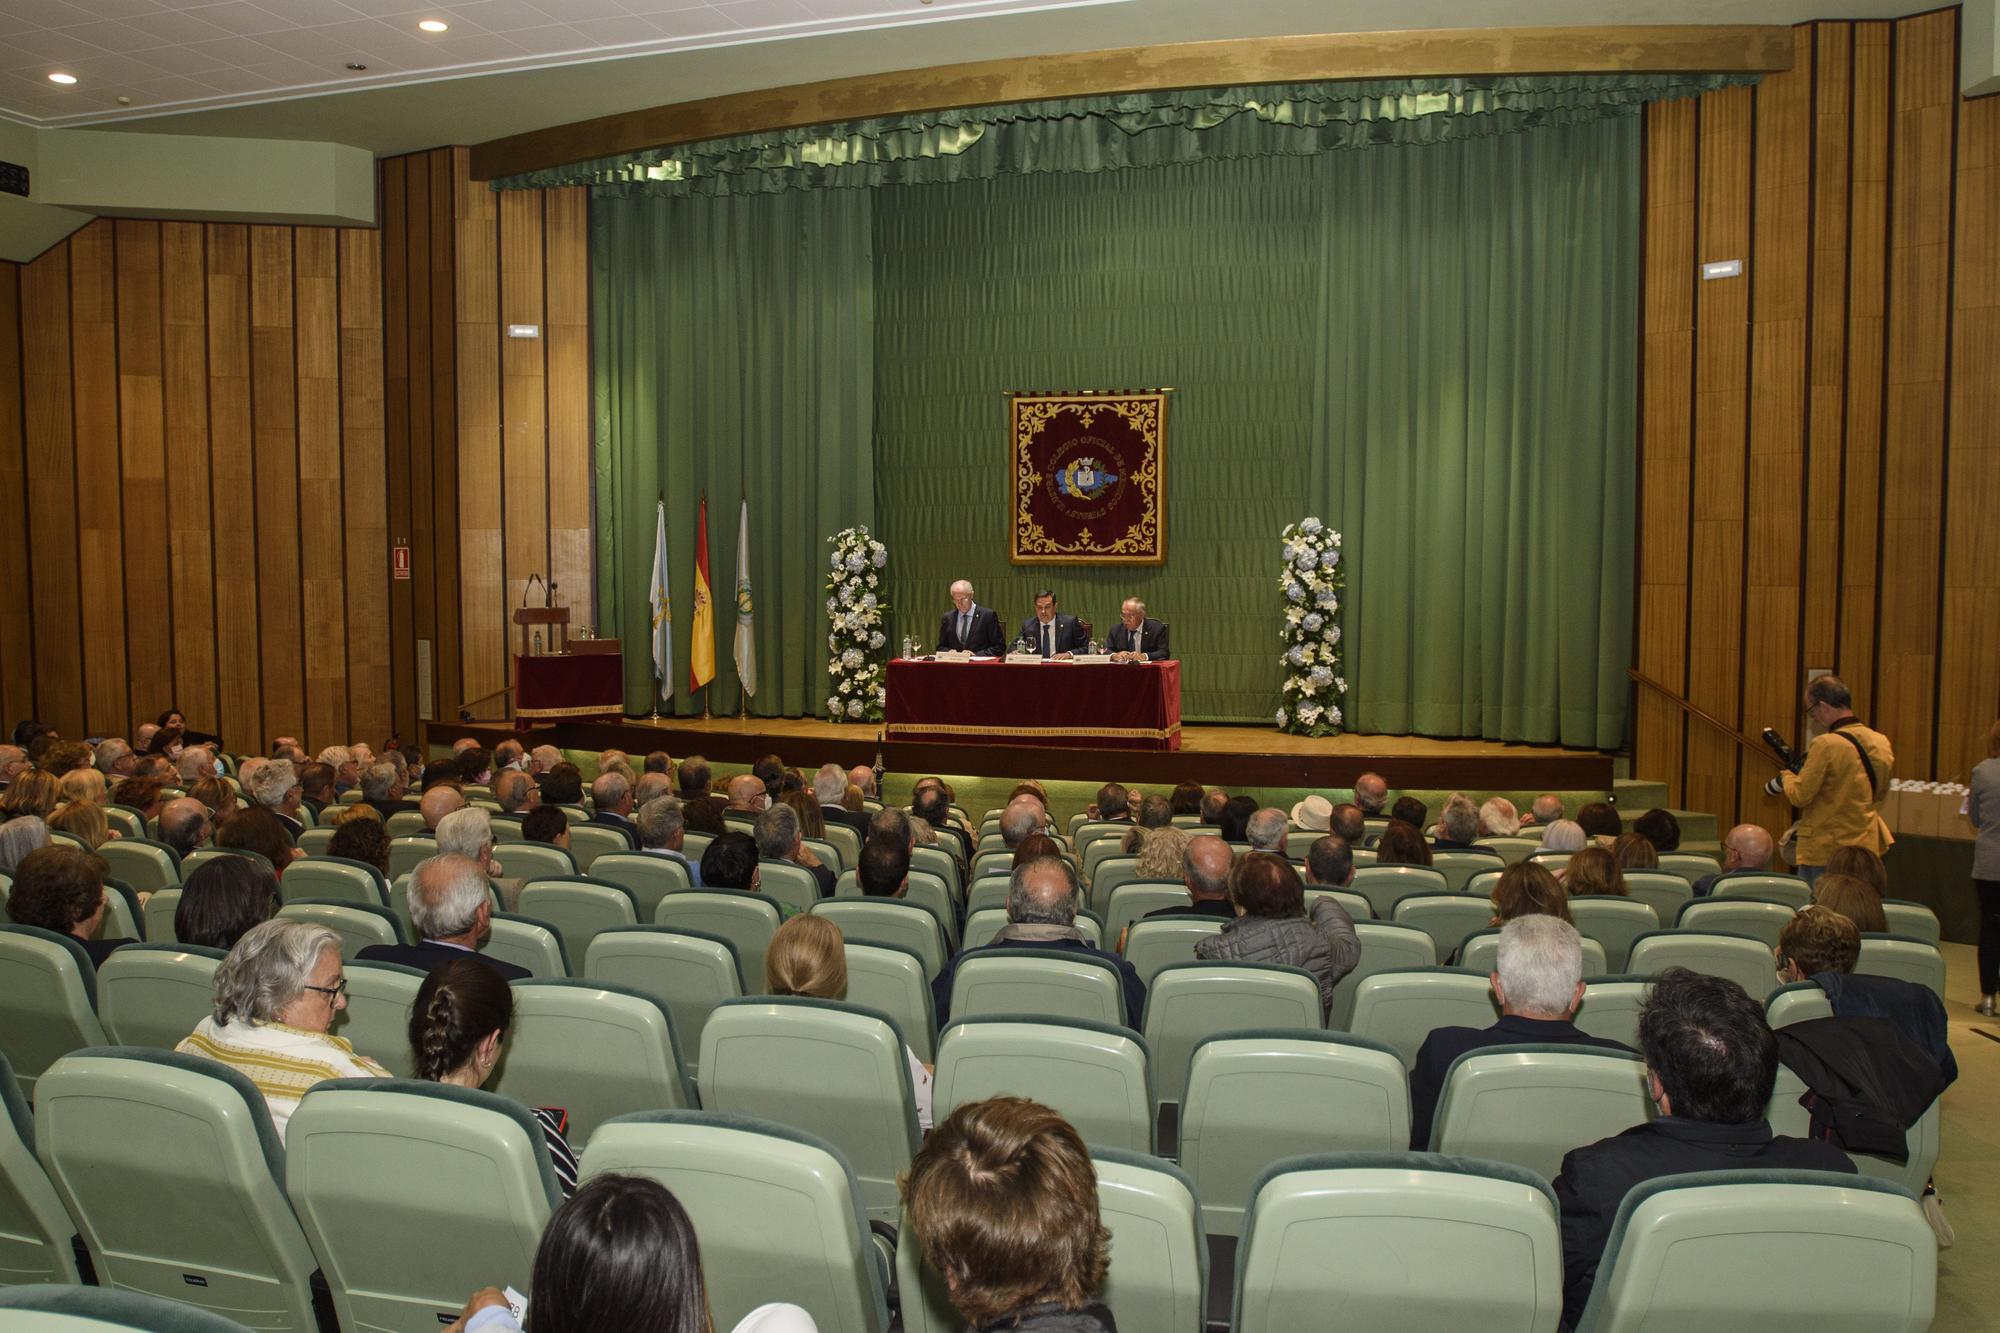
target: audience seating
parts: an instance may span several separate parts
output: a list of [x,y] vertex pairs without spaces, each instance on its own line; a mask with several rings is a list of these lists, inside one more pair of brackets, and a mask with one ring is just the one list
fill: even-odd
[[1706,876],[1718,874],[1721,868],[1716,858],[1700,854],[1675,852],[1660,854],[1658,870],[1662,873],[1677,875],[1692,884]]
[[1786,903],[1744,896],[1721,897],[1712,896],[1692,901],[1682,907],[1673,925],[1675,929],[1730,933],[1759,939],[1769,949],[1776,948],[1782,930],[1797,912],[1796,907]]
[[1540,847],[1540,840],[1534,837],[1506,836],[1491,836],[1474,839],[1477,845],[1488,846],[1498,851],[1506,865],[1512,865],[1524,860]]
[[307,1092],[286,1128],[285,1189],[329,1286],[341,1323],[347,1329],[430,1328],[454,1320],[467,1294],[489,1284],[526,1290],[542,1230],[562,1198],[540,1125],[519,1102],[484,1091],[422,1081],[349,1079],[324,1082]]
[[787,913],[808,912],[819,899],[818,882],[810,870],[800,866],[766,859],[760,862],[758,891],[778,903]]
[[309,857],[325,855],[336,831],[335,827],[330,825],[304,829],[296,841],[297,847]]
[[334,900],[297,899],[285,904],[276,915],[289,919],[306,920],[333,930],[341,937],[340,949],[343,960],[351,960],[360,949],[377,945],[395,945],[405,942],[402,923],[390,909]]
[[885,1016],[840,1002],[792,997],[724,1000],[710,1016],[702,1036],[700,1088],[703,1108],[713,1112],[757,1117],[816,1136],[840,1150],[857,1180],[861,1203],[871,1219],[892,1224],[899,1212],[898,1176],[907,1171],[921,1141],[912,1081],[902,1033]]
[[1812,900],[1811,889],[1804,879],[1790,874],[1731,875],[1717,880],[1712,887],[1710,896],[1717,899],[1748,896],[1767,901],[1781,902],[1795,910],[1809,905]]
[[197,849],[180,858],[181,875],[183,882],[203,865],[216,860],[235,857],[246,858],[267,869],[273,869],[268,858],[259,852],[240,848],[221,848],[209,846]]
[[1354,1034],[1382,1041],[1398,1051],[1406,1069],[1413,1067],[1419,1048],[1432,1030],[1444,1026],[1488,1027],[1499,1017],[1487,974],[1456,968],[1434,967],[1374,974],[1359,984],[1350,1029]]
[[585,1178],[609,1172],[648,1176],[669,1188],[689,1214],[699,1238],[706,1285],[716,1328],[731,1328],[754,1308],[776,1300],[800,1305],[809,1311],[821,1333],[888,1333],[888,1264],[872,1240],[853,1173],[835,1148],[806,1134],[746,1117],[694,1111],[653,1111],[620,1116],[592,1134],[581,1164]]
[[1883,902],[1883,908],[1890,934],[1923,941],[1935,947],[1941,943],[1941,922],[1934,911],[1921,903],[1890,899]]
[[143,942],[116,950],[97,973],[99,1019],[110,1044],[171,1050],[214,1010],[215,971],[226,954],[219,949]]
[[106,804],[101,807],[111,830],[122,840],[139,840],[148,838],[147,820],[141,812],[131,807],[115,804]]
[[1623,973],[1628,962],[1632,943],[1641,935],[1659,929],[1663,924],[1650,904],[1615,895],[1587,895],[1570,899],[1569,905],[1575,925],[1583,936],[1598,943],[1604,952],[1604,964],[1594,973],[1587,967],[1586,974]]
[[1771,992],[1765,1002],[1767,1021],[1773,1029],[1808,1020],[1833,1016],[1831,1000],[1816,982],[1805,980],[1779,986]]
[[146,939],[143,909],[136,892],[127,884],[114,879],[107,881],[104,895],[105,913],[93,935],[93,939]]
[[1531,862],[1542,866],[1553,874],[1560,874],[1566,870],[1571,853],[1564,851],[1545,851],[1539,850],[1530,854],[1526,859]]
[[1676,929],[1649,933],[1635,941],[1627,967],[1627,973],[1650,977],[1669,967],[1685,967],[1698,973],[1726,977],[1739,983],[1753,999],[1762,1002],[1777,985],[1775,961],[1770,947],[1758,939],[1742,934]]
[[1167,965],[1154,976],[1147,998],[1144,1033],[1152,1059],[1156,1100],[1164,1104],[1181,1102],[1194,1049],[1209,1037],[1245,1030],[1284,1031],[1318,1031],[1322,1027],[1318,983],[1302,968],[1228,961],[1197,961]]
[[95,972],[79,941],[31,926],[0,925],[0,1056],[7,1058],[25,1095],[34,1100],[38,1078],[61,1056],[78,1049],[108,1044],[97,1015]]
[[1275,1161],[1301,1153],[1352,1151],[1402,1151],[1411,1134],[1408,1080],[1399,1053],[1382,1043],[1341,1033],[1277,1029],[1238,1031],[1206,1038],[1195,1046],[1179,1122],[1179,1161],[1196,1185],[1209,1234],[1239,1236],[1256,1180]]
[[1011,888],[1011,875],[997,874],[976,877],[966,893],[966,909],[968,916],[983,910],[996,909],[1004,911]]
[[632,896],[641,923],[652,922],[659,900],[670,893],[687,891],[692,887],[687,867],[672,858],[640,852],[610,852],[601,854],[590,864],[590,878],[624,886]]
[[528,1105],[564,1108],[569,1113],[571,1142],[585,1143],[598,1126],[619,1115],[651,1108],[685,1108],[698,1104],[683,1069],[682,1047],[668,1006],[655,996],[633,988],[595,980],[535,979],[514,982],[515,1012],[503,1059],[489,1087]]
[[1683,905],[1693,900],[1693,888],[1691,882],[1679,876],[1656,871],[1624,871],[1629,898],[1652,907],[1663,926],[1674,921]]
[[524,886],[516,904],[520,913],[552,924],[562,938],[567,954],[574,959],[586,958],[591,940],[602,930],[638,924],[637,904],[631,891],[618,884],[579,876],[539,879]]
[[1651,984],[1649,978],[1625,974],[1594,977],[1586,981],[1583,1000],[1573,1020],[1577,1027],[1590,1035],[1617,1041],[1636,1051],[1639,1047],[1638,1028],[1640,1012]]
[[389,815],[384,822],[385,831],[391,839],[404,836],[420,834],[427,831],[428,826],[422,814],[418,811],[399,811]]
[[725,938],[689,930],[672,930],[658,926],[646,925],[605,929],[594,938],[584,962],[583,978],[613,984],[654,997],[669,1008],[689,1076],[698,1080],[697,1061],[702,1047],[703,1031],[710,1014],[719,1004],[747,993],[734,946]]
[[[1488,927],[1468,937],[1460,947],[1454,966],[1485,973],[1497,970],[1497,953],[1501,927]],[[1580,941],[1584,977],[1605,975],[1611,971],[1604,946],[1596,940],[1586,935]]]
[[299,858],[287,867],[280,880],[281,901],[316,900],[350,902],[385,908],[389,902],[387,878],[375,866],[356,860],[325,856]]
[[426,975],[423,970],[397,963],[348,960],[343,970],[347,982],[346,1007],[336,1018],[331,1033],[348,1041],[356,1053],[374,1060],[397,1078],[413,1076],[414,1058],[408,1042],[408,1027],[419,990]]
[[[818,900],[811,909],[814,914],[827,917],[839,926],[846,940],[908,949],[923,961],[927,978],[936,979],[950,953],[945,931],[937,916],[928,908],[905,900],[869,897],[844,897]],[[762,966],[761,954],[758,963],[760,978]]]
[[1358,923],[1373,920],[1371,904],[1363,897],[1348,891],[1315,887],[1308,884],[1304,891],[1306,913],[1310,915],[1312,900],[1317,897],[1331,897],[1348,912],[1351,919]]
[[535,977],[565,977],[570,975],[570,965],[559,933],[552,924],[518,914],[495,912],[490,919],[488,936],[481,946],[481,952],[526,969]]
[[1644,1065],[1640,1056],[1599,1048],[1567,1044],[1492,1047],[1471,1051],[1455,1059],[1447,1074],[1432,1128],[1430,1149],[1445,1155],[1513,1163],[1552,1183],[1567,1152],[1619,1134],[1652,1118]]
[[1180,883],[1163,881],[1128,881],[1112,891],[1102,900],[1104,907],[1101,913],[1106,936],[1115,942],[1129,925],[1158,909],[1192,903],[1191,893]]
[[1391,919],[1394,924],[1421,930],[1432,937],[1437,957],[1447,957],[1458,949],[1467,936],[1488,928],[1493,915],[1493,905],[1488,898],[1461,893],[1404,896],[1393,906]]
[[1110,1233],[1109,1264],[1099,1299],[1110,1308],[1119,1328],[1177,1333],[1203,1333],[1207,1316],[1208,1254],[1203,1232],[1201,1208],[1189,1177],[1175,1167],[1149,1155],[1102,1147],[1093,1149],[1100,1220]]
[[1404,1152],[1360,1152],[1290,1158],[1273,1165],[1257,1183],[1237,1257],[1232,1329],[1237,1333],[1285,1333],[1328,1326],[1328,1311],[1338,1311],[1341,1327],[1375,1330],[1517,1329],[1529,1333],[1554,1333],[1562,1307],[1562,1252],[1555,1198],[1546,1184],[1518,1167]]
[[859,832],[843,824],[830,824],[825,827],[825,840],[839,856],[839,865],[829,865],[838,873],[842,870],[855,868],[858,864],[861,847]]
[[505,847],[496,851],[496,859],[500,864],[500,873],[525,885],[545,878],[569,878],[577,876],[580,872],[570,852],[548,843],[517,841],[507,843]]
[[711,843],[715,835],[708,833],[689,830],[684,832],[682,854],[690,864],[698,867],[705,852]]
[[1342,1031],[1349,1029],[1357,989],[1362,981],[1376,973],[1434,966],[1439,961],[1432,938],[1423,931],[1387,923],[1357,921],[1355,929],[1361,946],[1360,957],[1355,967],[1335,984],[1332,1003],[1327,1016],[1327,1028]]
[[1780,1327],[1919,1333],[1931,1327],[1935,1304],[1936,1240],[1912,1196],[1896,1185],[1842,1174],[1767,1170],[1669,1176],[1641,1183],[1628,1193],[1616,1216],[1588,1303],[1578,1325],[1579,1333],[1652,1333],[1656,1330],[1701,1329],[1708,1333],[1755,1333]]
[[426,834],[398,836],[390,841],[387,876],[392,880],[412,873],[422,861],[439,854],[439,846],[436,837]]
[[1222,919],[1193,916],[1174,916],[1134,922],[1125,938],[1123,954],[1148,986],[1162,969],[1175,963],[1196,961],[1195,949],[1202,939],[1220,933],[1224,925]]
[[1472,878],[1481,873],[1490,871],[1496,865],[1496,858],[1485,853],[1461,851],[1433,852],[1432,867],[1445,876],[1447,890],[1453,893],[1465,893]]
[[[912,869],[908,874],[904,892],[899,901],[922,907],[934,916],[948,943],[956,942],[958,900],[944,879],[932,871]],[[836,880],[834,896],[843,899],[865,898],[860,890],[857,871],[842,871]],[[809,911],[818,899],[816,881],[810,896],[802,897],[798,907]],[[800,869],[799,873],[810,879],[810,873]],[[890,901],[879,897],[874,901]]]
[[126,1330],[146,1330],[150,1333],[251,1333],[246,1326],[225,1317],[182,1303],[142,1293],[79,1285],[34,1285],[0,1289],[0,1322],[18,1333],[122,1333]]
[[[964,953],[989,944],[997,933],[1008,924],[1005,908],[991,907],[970,914],[965,924],[960,952]],[[1103,927],[1096,917],[1088,913],[1079,912],[1073,923],[1090,945],[1096,948],[1105,948]]]
[[763,993],[764,956],[782,919],[777,903],[761,895],[735,890],[698,890],[664,896],[655,909],[654,923],[675,932],[716,937],[728,941],[735,953],[745,994]]
[[[1111,862],[1129,859],[1136,865],[1136,855],[1122,851],[1122,839],[1118,837],[1105,837],[1086,845],[1078,844],[1078,854],[1081,858],[1081,872],[1084,883],[1094,884],[1097,873]],[[1129,831],[1129,826],[1118,826],[1120,832]]]
[[594,823],[571,820],[569,832],[569,852],[580,873],[589,874],[597,857],[607,854],[629,854],[633,845],[619,829]]
[[1373,917],[1383,920],[1392,919],[1394,903],[1402,897],[1446,892],[1449,888],[1442,872],[1427,867],[1404,865],[1356,866],[1349,888],[1354,892],[1366,898],[1371,905]]
[[125,882],[141,893],[179,886],[183,880],[179,856],[166,844],[142,838],[120,838],[106,841],[96,849],[109,868],[109,877]]
[[1128,1028],[1133,1020],[1126,1012],[1122,979],[1111,961],[1070,950],[1011,947],[982,950],[962,956],[954,971],[949,1011],[955,1019],[1000,1015],[1022,1015],[1050,1021],[1078,1020]]
[[1081,1022],[1051,1023],[1029,1018],[984,1017],[952,1020],[940,1035],[933,1092],[934,1119],[941,1121],[960,1105],[999,1095],[1027,1096],[1054,1108],[1074,1125],[1087,1144],[1151,1152],[1152,1104],[1147,1046],[1139,1034],[1123,1028]]
[[895,1022],[909,1046],[925,1064],[935,1064],[936,1026],[933,995],[920,958],[910,951],[890,946],[850,942],[844,944],[848,977],[845,998],[849,1003],[884,1014]]
[[36,1154],[35,1118],[5,1056],[0,1056],[0,1296],[8,1288],[34,1283],[75,1283],[80,1280],[72,1240],[77,1230]]
[[38,1154],[85,1243],[100,1283],[186,1302],[268,1330],[312,1333],[316,1326],[309,1281],[317,1265],[284,1191],[284,1153],[261,1092],[240,1072],[214,1061],[175,1053],[118,1047],[76,1052],[51,1066],[36,1093]]
[[1898,978],[1929,987],[1942,1001],[1945,993],[1946,970],[1940,950],[1934,945],[1921,939],[1871,933],[1862,935],[1859,958],[1854,969],[1856,973]]
[[[1941,1098],[1934,1101],[1905,1132],[1906,1159],[1900,1162],[1887,1157],[1846,1150],[1860,1173],[1878,1179],[1890,1181],[1918,1194],[1930,1180],[1941,1149]],[[1800,1100],[1808,1092],[1805,1083],[1781,1061],[1765,1114],[1775,1134],[1808,1137],[1811,1133],[1811,1114]]]

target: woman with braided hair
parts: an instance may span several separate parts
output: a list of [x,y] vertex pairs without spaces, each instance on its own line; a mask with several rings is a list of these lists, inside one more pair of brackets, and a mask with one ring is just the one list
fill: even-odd
[[[494,969],[470,955],[448,962],[430,972],[419,991],[410,1019],[409,1036],[416,1078],[473,1089],[481,1088],[497,1065],[514,1010],[511,990]],[[567,1118],[561,1109],[532,1107],[528,1110],[541,1126],[551,1162],[566,1199],[577,1189],[578,1161],[564,1134]]]

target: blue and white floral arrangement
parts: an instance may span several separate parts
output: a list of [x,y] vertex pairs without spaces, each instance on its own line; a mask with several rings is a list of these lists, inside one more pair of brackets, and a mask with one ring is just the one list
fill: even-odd
[[886,696],[885,669],[881,654],[887,642],[883,627],[889,607],[883,592],[888,551],[863,525],[844,529],[831,538],[831,567],[826,586],[830,630],[828,638],[830,690],[827,705],[832,721],[882,721]]
[[1315,737],[1340,734],[1344,722],[1341,702],[1348,688],[1342,672],[1340,610],[1344,579],[1341,561],[1341,535],[1313,516],[1283,528],[1284,569],[1278,583],[1285,602],[1281,663],[1286,674],[1275,726],[1282,731]]

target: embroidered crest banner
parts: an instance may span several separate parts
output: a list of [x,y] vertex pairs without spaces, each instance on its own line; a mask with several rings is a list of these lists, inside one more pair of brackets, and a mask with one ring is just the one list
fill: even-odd
[[1117,393],[1010,393],[1011,559],[1014,564],[1162,564],[1165,559],[1165,461],[1168,390]]

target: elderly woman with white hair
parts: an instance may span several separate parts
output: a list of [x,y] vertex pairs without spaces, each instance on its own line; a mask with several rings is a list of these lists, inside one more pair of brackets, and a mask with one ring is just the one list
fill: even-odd
[[1482,836],[1511,837],[1519,835],[1522,823],[1517,807],[1505,797],[1493,796],[1479,806],[1479,824]]
[[1545,827],[1539,850],[1557,852],[1576,852],[1585,846],[1588,839],[1581,825],[1575,821],[1567,819],[1559,819]]
[[50,845],[49,825],[37,816],[23,816],[0,823],[0,873],[12,877],[21,861],[30,853]]
[[247,1076],[264,1096],[281,1142],[291,1115],[309,1088],[330,1078],[389,1076],[389,1071],[328,1031],[336,1015],[347,1006],[339,936],[325,926],[283,918],[267,921],[245,933],[216,971],[214,1010],[175,1049],[180,1053],[210,1058]]

